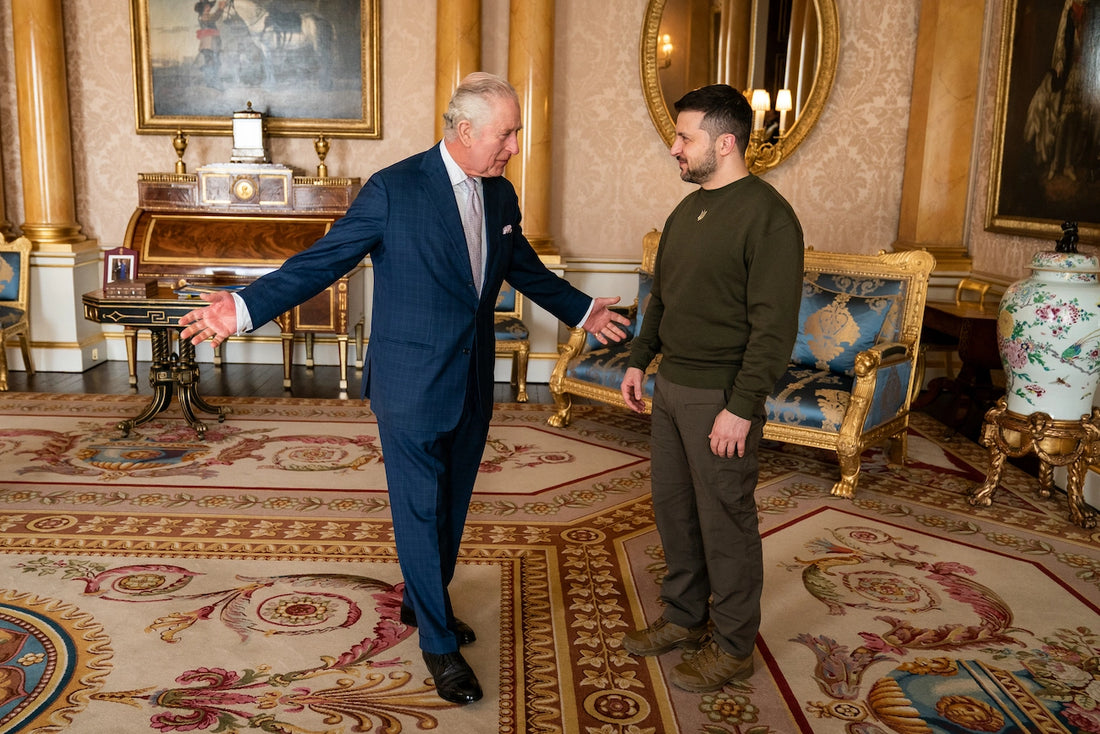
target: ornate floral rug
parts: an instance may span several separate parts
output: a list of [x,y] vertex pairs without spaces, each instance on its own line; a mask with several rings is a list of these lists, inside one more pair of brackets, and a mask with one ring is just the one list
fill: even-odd
[[203,442],[171,411],[123,437],[114,424],[140,410],[143,398],[5,394],[0,401],[0,732],[278,732],[306,734],[371,731],[757,734],[797,732],[1100,732],[1100,536],[1069,524],[1063,498],[1039,499],[1033,479],[1009,466],[991,508],[970,508],[965,493],[984,478],[986,452],[923,416],[915,416],[906,467],[890,466],[881,450],[868,451],[855,500],[828,496],[838,468],[827,452],[776,444],[764,447],[758,500],[766,558],[765,612],[752,678],[710,695],[686,694],[666,684],[679,652],[641,661],[622,652],[619,636],[659,615],[658,587],[664,565],[649,503],[648,420],[608,408],[582,405],[566,430],[546,427],[547,405],[501,405],[495,414],[454,589],[456,611],[480,636],[465,652],[486,690],[486,700],[464,708],[436,698],[411,631],[397,619],[401,580],[394,554],[376,426],[366,405],[346,401],[232,400],[229,420],[210,427]]

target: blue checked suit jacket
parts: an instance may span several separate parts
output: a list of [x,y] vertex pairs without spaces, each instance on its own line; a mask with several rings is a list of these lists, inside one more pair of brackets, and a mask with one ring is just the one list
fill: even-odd
[[364,367],[363,390],[380,422],[411,430],[442,431],[454,428],[463,409],[470,368],[475,369],[481,409],[486,418],[491,415],[495,354],[493,324],[494,301],[504,278],[541,307],[571,326],[582,320],[592,299],[546,269],[522,233],[518,200],[513,187],[504,177],[483,179],[487,243],[485,282],[479,299],[475,289],[460,215],[438,145],[430,149],[373,174],[347,212],[323,238],[241,292],[255,328],[319,293],[370,255],[373,267],[374,285],[370,338]]

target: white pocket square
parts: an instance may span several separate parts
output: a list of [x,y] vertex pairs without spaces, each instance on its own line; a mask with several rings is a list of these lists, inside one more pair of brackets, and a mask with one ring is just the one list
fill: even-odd
[[504,226],[502,233],[502,235],[506,235],[511,233],[512,231],[512,225],[509,224]]

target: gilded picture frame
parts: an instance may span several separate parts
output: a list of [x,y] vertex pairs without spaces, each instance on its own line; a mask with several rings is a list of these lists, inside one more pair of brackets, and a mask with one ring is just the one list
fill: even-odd
[[379,0],[279,0],[278,4],[265,0],[129,0],[137,134],[163,134],[181,131],[200,134],[231,135],[233,114],[248,104],[265,115],[267,133],[273,136],[312,137],[322,132],[329,137],[381,138],[380,27]]
[[1081,243],[1100,243],[1100,93],[1100,89],[1090,89],[1100,78],[1099,70],[1084,68],[1090,54],[1081,55],[1081,49],[1100,48],[1100,9],[1081,0],[1006,0],[1003,19],[1000,70],[996,103],[986,230],[1055,240],[1062,234],[1062,221],[1077,221]]

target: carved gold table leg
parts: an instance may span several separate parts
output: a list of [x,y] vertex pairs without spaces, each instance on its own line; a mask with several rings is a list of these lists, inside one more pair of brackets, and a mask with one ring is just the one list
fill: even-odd
[[348,382],[347,374],[348,368],[348,336],[340,333],[337,337],[339,371],[339,389],[340,397],[347,398]]
[[1045,413],[1035,413],[1025,416],[1007,410],[1005,398],[1001,398],[995,407],[987,412],[982,430],[980,442],[990,450],[990,467],[985,481],[970,493],[969,502],[973,505],[989,506],[994,492],[999,483],[1005,459],[1033,453],[1039,458],[1038,495],[1049,498],[1054,488],[1053,468],[1066,465],[1068,474],[1067,495],[1070,520],[1083,528],[1096,527],[1095,513],[1083,502],[1084,479],[1090,460],[1100,452],[1100,409],[1094,408],[1091,414],[1076,421],[1053,419]]

